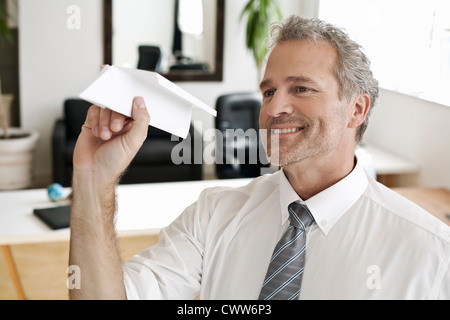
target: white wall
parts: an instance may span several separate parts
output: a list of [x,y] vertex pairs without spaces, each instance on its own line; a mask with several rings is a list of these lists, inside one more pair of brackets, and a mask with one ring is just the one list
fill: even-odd
[[450,189],[450,107],[430,102],[389,90],[381,89],[379,101],[373,111],[364,141],[378,145],[416,163],[420,168],[419,173],[400,177],[397,182],[402,186],[445,187]]
[[[51,179],[51,133],[56,118],[61,117],[63,102],[66,98],[76,96],[94,79],[98,72],[103,59],[102,38],[102,7],[100,1],[84,0],[19,0],[19,47],[21,119],[21,124],[24,128],[38,130],[41,136],[36,153],[36,176],[38,180]],[[69,29],[66,24],[71,15],[66,12],[70,5],[77,5],[80,9],[80,29]]]

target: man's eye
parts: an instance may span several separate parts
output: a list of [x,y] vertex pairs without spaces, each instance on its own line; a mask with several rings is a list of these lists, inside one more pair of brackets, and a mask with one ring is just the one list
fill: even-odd
[[263,96],[266,97],[270,97],[274,95],[275,91],[276,90],[266,90],[265,92],[264,90]]
[[295,93],[302,93],[310,91],[310,89],[305,87],[299,86],[300,87],[295,87],[294,90]]

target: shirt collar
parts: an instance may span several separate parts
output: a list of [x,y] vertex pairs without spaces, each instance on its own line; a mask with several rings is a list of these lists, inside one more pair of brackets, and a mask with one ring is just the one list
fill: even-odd
[[321,231],[326,235],[336,223],[355,203],[362,195],[366,189],[368,184],[368,178],[361,164],[357,160],[357,164],[351,173],[333,185],[305,201],[302,200],[291,186],[282,169],[280,175],[280,201],[282,217],[281,223],[284,223],[289,218],[288,205],[294,201],[299,201],[308,207]]

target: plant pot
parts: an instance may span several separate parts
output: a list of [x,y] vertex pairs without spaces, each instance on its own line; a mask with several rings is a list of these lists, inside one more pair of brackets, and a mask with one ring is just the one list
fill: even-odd
[[4,134],[2,129],[0,129],[0,190],[6,190],[21,189],[30,187],[32,183],[34,158],[34,153],[39,136],[38,131],[29,131],[18,128],[9,128],[8,131],[10,138],[4,140]]

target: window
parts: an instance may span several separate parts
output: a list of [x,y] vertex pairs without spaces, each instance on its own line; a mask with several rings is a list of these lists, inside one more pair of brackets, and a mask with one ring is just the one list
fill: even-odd
[[320,0],[319,7],[319,18],[339,26],[345,28],[351,37],[363,46],[365,51],[372,63],[372,69],[381,87],[416,96],[421,98],[450,106],[450,0],[350,0]]

